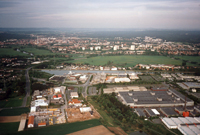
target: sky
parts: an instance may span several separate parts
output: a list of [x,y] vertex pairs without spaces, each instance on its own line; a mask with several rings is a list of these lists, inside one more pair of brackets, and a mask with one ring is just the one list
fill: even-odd
[[132,28],[141,29],[145,28],[149,29],[153,28],[154,29],[196,29],[200,30],[200,0],[0,0],[0,27],[5,28],[70,28]]

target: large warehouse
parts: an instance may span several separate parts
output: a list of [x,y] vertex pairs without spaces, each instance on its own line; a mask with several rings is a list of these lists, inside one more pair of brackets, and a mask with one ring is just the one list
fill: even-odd
[[[121,100],[123,104],[129,105],[134,108],[141,107],[163,107],[180,106],[184,106],[185,104],[185,99],[183,95],[181,93],[177,92],[176,93],[172,90],[167,90],[169,91],[126,91],[122,92],[120,91],[119,90],[118,95]],[[186,106],[193,106],[194,104],[195,103],[191,100],[187,98]]]

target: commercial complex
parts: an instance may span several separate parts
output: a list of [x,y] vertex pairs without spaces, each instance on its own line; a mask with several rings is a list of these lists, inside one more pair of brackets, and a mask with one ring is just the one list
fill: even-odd
[[[185,104],[185,99],[183,95],[181,93],[172,91],[173,90],[170,90],[166,91],[120,91],[118,92],[118,96],[121,100],[123,104],[128,105],[134,108],[141,107],[162,107],[179,106],[184,106]],[[187,98],[186,102],[186,106],[192,106],[194,105],[194,101],[191,100]]]

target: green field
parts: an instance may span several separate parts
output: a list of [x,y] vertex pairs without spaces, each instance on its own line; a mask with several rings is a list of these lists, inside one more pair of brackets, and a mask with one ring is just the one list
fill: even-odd
[[188,61],[200,63],[200,56],[174,56],[174,58],[177,58]]
[[78,131],[89,128],[101,125],[100,121],[96,119],[92,119],[94,120],[82,121],[84,122],[79,122],[64,124],[60,124],[52,126],[38,128],[28,129],[24,131],[20,132],[17,132],[13,134],[20,135],[64,135]]
[[19,126],[19,122],[14,122],[12,123],[0,123],[0,134],[8,134],[8,133],[12,134],[18,131]]
[[24,107],[22,108],[8,109],[4,109],[0,111],[0,116],[15,116],[20,115],[24,113],[30,112],[29,108],[28,107]]
[[6,56],[4,55],[11,56],[28,56],[30,55],[24,54],[24,53],[13,50],[13,48],[1,48],[0,51],[0,56]]
[[52,52],[48,50],[35,48],[31,47],[27,47],[22,49],[20,49],[29,53],[33,53],[35,55],[52,55],[61,54],[59,53],[52,53]]
[[9,98],[5,100],[1,100],[0,103],[0,108],[13,107],[18,107],[22,105],[23,100],[23,96],[19,96],[14,98]]
[[110,65],[117,66],[121,66],[130,67],[134,66],[139,63],[140,64],[166,64],[181,65],[182,63],[182,61],[180,60],[171,59],[171,58],[163,56],[147,56],[139,55],[141,56],[135,55],[137,56],[131,56],[123,55],[121,56],[102,56],[94,57],[86,59],[77,60],[69,61],[77,64],[83,64],[87,63],[91,65],[106,65],[110,63]]

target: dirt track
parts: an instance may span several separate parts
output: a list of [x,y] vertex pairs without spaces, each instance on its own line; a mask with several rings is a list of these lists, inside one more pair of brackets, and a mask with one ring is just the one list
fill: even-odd
[[87,129],[86,129],[79,131],[69,134],[67,135],[115,135],[112,133],[106,128],[102,125],[94,127]]
[[15,122],[19,122],[21,118],[21,115],[17,116],[0,116],[0,123],[6,123]]
[[128,135],[119,127],[108,127],[108,129],[112,131],[117,135]]

